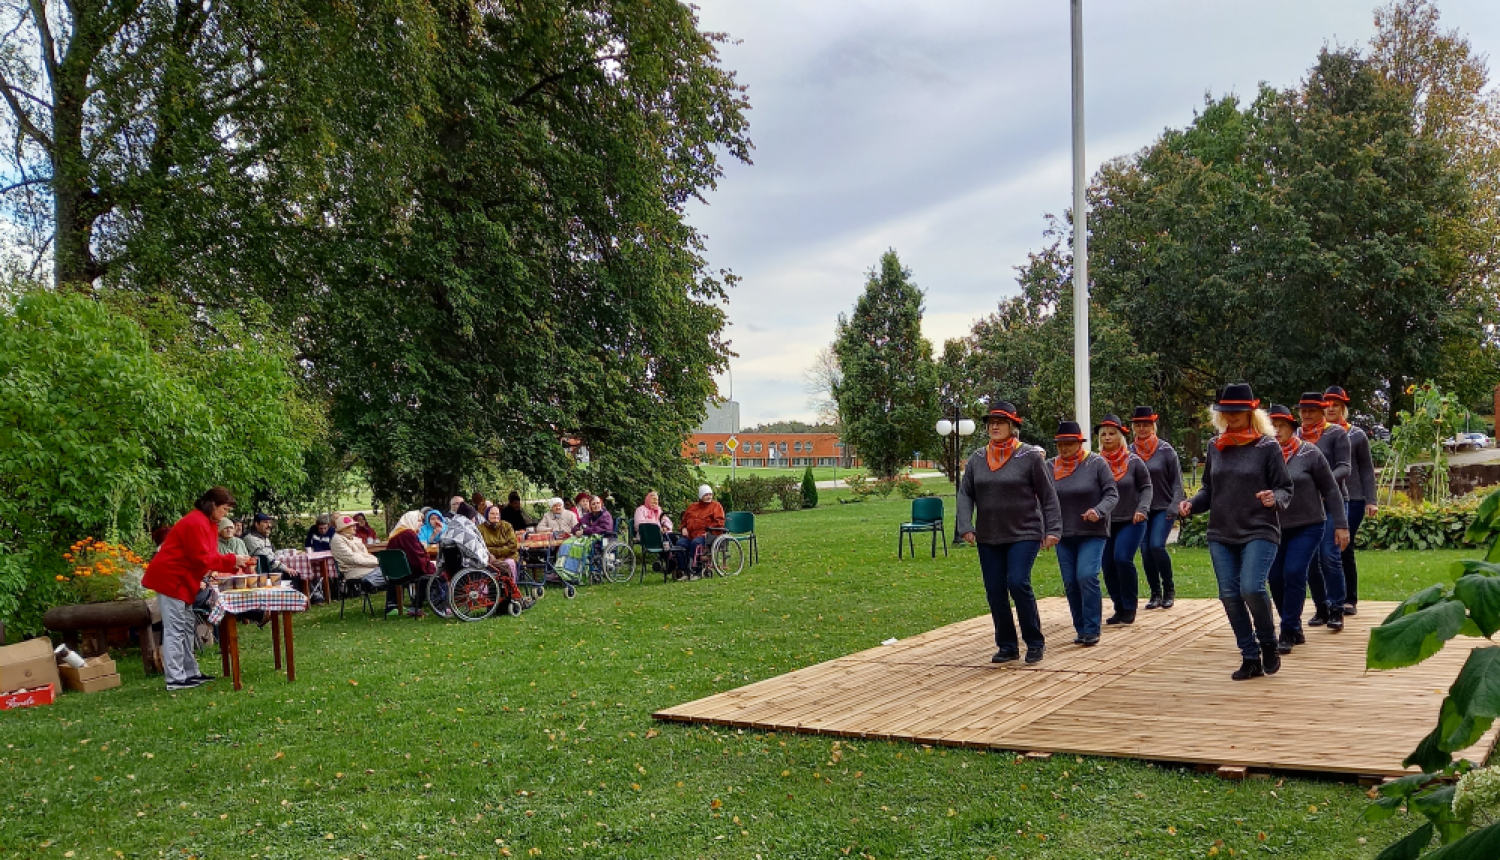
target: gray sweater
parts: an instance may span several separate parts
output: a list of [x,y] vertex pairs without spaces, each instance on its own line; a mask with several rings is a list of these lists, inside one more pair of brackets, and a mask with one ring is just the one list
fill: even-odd
[[[1267,540],[1280,545],[1279,511],[1285,509],[1291,501],[1293,488],[1279,444],[1273,438],[1263,436],[1257,442],[1230,446],[1221,451],[1212,443],[1206,447],[1206,461],[1199,490],[1190,502],[1190,513],[1210,512],[1207,535],[1211,542],[1240,545],[1256,540]],[[1268,509],[1256,498],[1257,492],[1273,490],[1276,504]]]
[[1332,519],[1334,529],[1348,529],[1346,508],[1330,466],[1318,447],[1302,442],[1298,452],[1285,462],[1295,490],[1292,499],[1281,516],[1281,528],[1288,529],[1325,522]]
[[1371,503],[1378,498],[1377,481],[1367,434],[1360,428],[1352,426],[1348,434],[1351,456],[1351,471],[1347,484],[1346,498],[1351,501]]
[[991,472],[983,447],[968,459],[959,487],[957,501],[957,530],[960,535],[974,532],[979,543],[1002,544],[1042,539],[1046,536],[1061,536],[1059,504],[1043,449],[1023,443],[999,471]]
[[[1108,537],[1111,512],[1116,508],[1120,495],[1108,465],[1102,457],[1091,453],[1078,466],[1071,474],[1060,480],[1054,480],[1054,486],[1060,508],[1062,537]],[[1091,508],[1101,516],[1097,522],[1089,522],[1082,517]],[[1052,470],[1056,459],[1048,462],[1048,470]]]
[[[1129,524],[1137,512],[1146,515],[1150,513],[1154,491],[1153,483],[1148,467],[1139,457],[1132,454],[1128,457],[1126,476],[1117,483],[1121,502],[1115,507],[1111,520],[1116,523]],[[1113,472],[1109,474],[1113,480]]]
[[[1326,426],[1316,445],[1323,454],[1331,468],[1342,495],[1348,496],[1347,481],[1351,472],[1351,450],[1349,436],[1341,426],[1331,423]],[[1300,428],[1297,436],[1301,438]]]
[[[1181,464],[1173,446],[1161,439],[1151,459],[1145,462],[1154,485],[1150,506],[1150,512],[1169,510],[1175,515],[1177,506],[1185,497]],[[1130,449],[1139,456],[1133,443]]]

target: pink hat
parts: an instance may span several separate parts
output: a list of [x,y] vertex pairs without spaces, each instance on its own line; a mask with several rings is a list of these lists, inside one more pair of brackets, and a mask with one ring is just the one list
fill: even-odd
[[351,516],[345,515],[340,515],[336,521],[336,530],[341,531],[355,527],[356,522]]

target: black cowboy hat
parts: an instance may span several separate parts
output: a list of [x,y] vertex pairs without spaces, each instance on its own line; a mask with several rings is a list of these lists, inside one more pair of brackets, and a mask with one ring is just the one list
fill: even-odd
[[1295,415],[1291,411],[1288,407],[1280,404],[1272,404],[1268,411],[1269,416],[1272,420],[1279,419],[1284,420],[1295,426],[1300,424],[1300,419]]
[[1248,412],[1258,408],[1260,401],[1254,397],[1253,391],[1250,385],[1246,383],[1232,383],[1223,387],[1211,409],[1216,412]]
[[1068,421],[1060,421],[1054,439],[1060,441],[1076,441],[1081,442],[1085,441],[1080,425],[1075,421]]
[[1350,398],[1342,387],[1334,385],[1327,388],[1323,395],[1325,401],[1340,400],[1346,405],[1350,402]]
[[1322,393],[1314,391],[1312,392],[1305,392],[1302,394],[1298,404],[1299,409],[1307,409],[1316,408],[1321,409],[1326,407],[1326,401]]
[[1129,434],[1130,428],[1122,422],[1120,418],[1113,414],[1106,414],[1093,429],[1096,434],[1104,427],[1111,426],[1117,429],[1123,434]]
[[1023,423],[1014,404],[1008,401],[996,399],[991,401],[985,419],[986,421],[999,420],[1007,420],[1018,426]]
[[1133,422],[1142,421],[1149,421],[1154,422],[1158,420],[1158,416],[1153,407],[1147,406],[1139,406],[1135,407],[1130,420]]

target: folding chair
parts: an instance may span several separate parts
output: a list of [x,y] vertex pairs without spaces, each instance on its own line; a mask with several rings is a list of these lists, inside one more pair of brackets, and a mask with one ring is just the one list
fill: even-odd
[[915,558],[915,552],[913,535],[917,533],[932,532],[932,557],[935,558],[938,539],[941,534],[945,557],[948,553],[942,498],[928,497],[913,500],[911,512],[911,521],[901,524],[898,536],[898,558],[902,558],[903,542],[909,545]]
[[746,511],[734,511],[726,514],[725,527],[725,535],[738,542],[749,542],[749,551],[746,558],[751,566],[758,561],[758,540],[755,531],[754,513]]

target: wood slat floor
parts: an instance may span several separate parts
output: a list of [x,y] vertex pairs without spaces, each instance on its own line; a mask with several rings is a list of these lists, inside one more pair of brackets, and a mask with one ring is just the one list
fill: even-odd
[[[1434,726],[1440,703],[1467,656],[1482,640],[1460,637],[1420,666],[1388,672],[1365,672],[1364,652],[1369,632],[1396,604],[1367,601],[1339,635],[1313,627],[1276,676],[1239,683],[1229,678],[1240,661],[1223,611],[1217,600],[1179,600],[1173,610],[1141,612],[1135,626],[1106,628],[1100,645],[1089,650],[1070,644],[1074,635],[1064,598],[1039,601],[1049,651],[1040,665],[988,663],[994,648],[989,615],[962,621],[892,645],[874,648],[655,713],[660,720],[1012,750],[1057,752],[1192,763],[1364,775],[1403,774],[1400,762]],[[1482,763],[1494,747],[1498,725],[1463,755]]]

